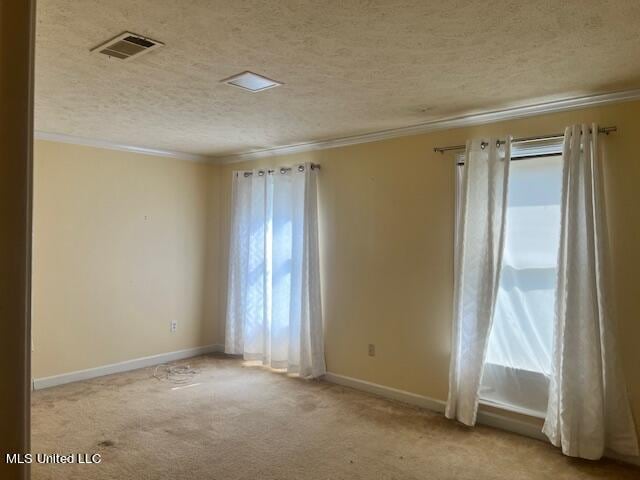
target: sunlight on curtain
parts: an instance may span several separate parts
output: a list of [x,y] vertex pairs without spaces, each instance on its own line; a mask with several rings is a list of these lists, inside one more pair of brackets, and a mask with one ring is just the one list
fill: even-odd
[[302,172],[297,169],[269,174],[263,171],[235,172],[232,199],[233,207],[230,252],[229,283],[225,353],[242,354],[246,360],[259,360],[265,365],[305,376],[319,376],[325,372],[320,294],[317,227],[316,173],[306,165]]
[[616,346],[616,322],[615,305],[609,297],[610,281],[609,233],[607,227],[603,173],[605,153],[598,135],[598,124],[578,124],[565,128],[563,151],[564,164],[561,227],[554,341],[548,405],[543,431],[554,445],[562,448],[563,454],[595,460],[600,458],[608,451],[623,455],[639,456],[637,436],[623,373]]
[[449,391],[445,416],[471,426],[476,422],[484,360],[496,304],[504,240],[509,172],[511,161],[511,138],[502,143],[493,139],[475,139],[467,142],[464,164],[458,190],[459,198],[455,242],[454,275],[454,308],[449,379]]
[[548,394],[548,376],[551,371],[554,309],[560,229],[560,210],[562,179],[562,160],[559,156],[542,157],[513,162],[510,173],[503,263],[494,320],[490,337],[481,389],[481,399],[487,403],[493,403],[538,416],[545,416]]

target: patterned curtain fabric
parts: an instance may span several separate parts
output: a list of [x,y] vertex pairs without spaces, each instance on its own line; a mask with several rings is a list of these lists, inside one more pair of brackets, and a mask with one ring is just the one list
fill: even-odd
[[543,430],[553,444],[561,448],[566,455],[591,459],[601,458],[606,449],[625,455],[638,455],[638,444],[623,377],[616,359],[615,328],[612,306],[607,297],[608,277],[608,246],[601,167],[602,157],[598,143],[598,125],[583,125],[570,126],[565,131],[563,151],[563,186],[561,206],[561,229],[554,337],[554,346],[548,408]]
[[479,392],[487,346],[494,313],[502,263],[509,170],[511,154],[511,138],[499,146],[496,139],[469,141],[467,146],[462,174],[459,216],[457,220],[454,289],[454,315],[448,403],[446,409],[446,416],[468,425],[475,425],[479,396]]
[[298,168],[270,173],[264,171],[234,172],[233,182],[228,299],[226,326],[225,353],[242,354],[246,360],[260,360],[265,365],[275,368],[281,368],[304,377],[316,377],[325,374],[324,350],[318,253],[317,172],[308,164]]

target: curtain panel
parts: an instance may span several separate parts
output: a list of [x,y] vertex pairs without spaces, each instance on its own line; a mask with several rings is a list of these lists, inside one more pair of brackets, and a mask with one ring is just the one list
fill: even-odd
[[638,444],[624,380],[617,358],[613,307],[608,296],[609,280],[608,271],[608,234],[605,214],[602,169],[603,156],[598,141],[598,124],[569,126],[565,131],[563,150],[563,185],[561,205],[561,226],[554,334],[554,346],[548,408],[543,430],[553,444],[562,448],[563,454],[590,459],[598,459],[608,450],[625,455],[638,455]]
[[468,142],[462,172],[459,214],[456,231],[454,287],[454,317],[452,337],[449,394],[446,409],[446,416],[468,425],[475,425],[478,406],[480,385],[497,296],[502,260],[511,147],[511,139],[500,145],[495,138],[487,141],[475,140]]
[[299,374],[304,377],[318,377],[325,373],[324,349],[319,264],[317,194],[317,171],[307,164],[297,168],[270,173],[265,171],[235,172],[233,176],[228,294],[225,343],[225,353],[240,354],[247,360],[259,360],[265,365]]

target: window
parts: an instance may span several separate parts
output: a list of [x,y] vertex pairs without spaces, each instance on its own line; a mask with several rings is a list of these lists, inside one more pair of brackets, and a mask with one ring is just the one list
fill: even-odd
[[506,219],[505,242],[500,282],[493,325],[490,335],[480,394],[481,402],[526,414],[543,417],[547,407],[548,385],[551,363],[558,251],[560,234],[560,213],[562,174],[561,142],[530,142],[525,145],[514,144],[510,169]]
[[317,166],[306,164],[291,168],[235,172],[233,177],[232,212],[229,263],[229,283],[225,340],[225,353],[242,354],[246,360],[261,360],[263,364],[307,377],[316,377],[325,374],[323,328],[320,291],[317,217]]

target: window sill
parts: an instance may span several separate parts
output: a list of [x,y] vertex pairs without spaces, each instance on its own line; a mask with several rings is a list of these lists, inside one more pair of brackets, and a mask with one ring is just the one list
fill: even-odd
[[480,399],[479,404],[482,405],[488,406],[502,410],[541,419],[545,419],[545,414],[541,412],[533,410],[500,403],[493,401],[484,399]]

